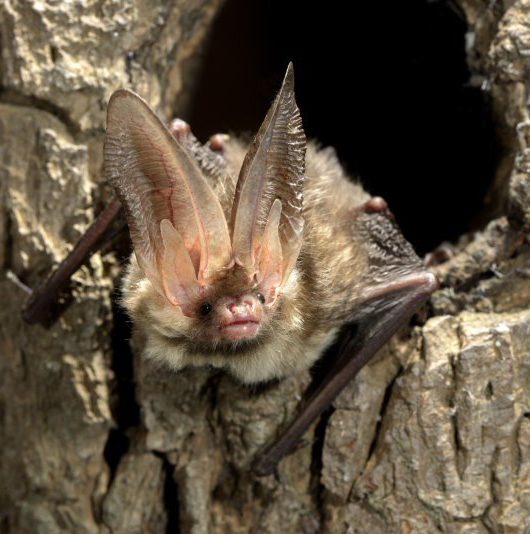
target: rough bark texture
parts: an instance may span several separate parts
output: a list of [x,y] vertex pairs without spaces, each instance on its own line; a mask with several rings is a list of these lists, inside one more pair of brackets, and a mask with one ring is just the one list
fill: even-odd
[[133,338],[135,397],[119,397],[112,371],[126,364],[128,353],[111,349],[111,287],[119,269],[113,254],[97,255],[75,277],[73,302],[51,329],[25,326],[18,313],[25,296],[14,275],[32,287],[69,249],[93,217],[93,204],[106,196],[101,184],[101,149],[106,101],[117,86],[132,86],[166,117],[176,99],[185,105],[197,53],[220,1],[138,1],[97,3],[86,1],[74,3],[6,2],[0,5],[2,92],[0,96],[0,286],[0,532],[164,532],[167,525],[190,533],[284,532],[524,533],[530,530],[530,252],[524,232],[530,223],[529,145],[530,1],[500,2],[462,0],[458,2],[469,22],[468,55],[475,79],[490,91],[500,137],[506,150],[492,194],[502,214],[476,235],[463,237],[454,258],[436,268],[442,287],[430,300],[428,322],[396,337],[335,401],[333,413],[307,433],[307,443],[282,462],[276,475],[258,479],[249,474],[249,465],[256,454],[292,416],[310,377],[296,376],[264,391],[247,391],[224,375],[196,369],[174,374],[140,359],[142,339]]

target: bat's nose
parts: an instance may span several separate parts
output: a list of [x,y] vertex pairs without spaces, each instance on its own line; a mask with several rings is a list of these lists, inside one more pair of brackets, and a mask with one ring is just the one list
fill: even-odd
[[259,329],[260,319],[260,310],[259,301],[252,296],[245,295],[241,297],[223,297],[218,304],[219,330],[222,336],[228,339],[237,340],[254,337]]
[[230,299],[226,304],[227,309],[234,315],[247,314],[254,314],[256,311],[256,303],[253,298],[248,297],[240,298],[234,299]]

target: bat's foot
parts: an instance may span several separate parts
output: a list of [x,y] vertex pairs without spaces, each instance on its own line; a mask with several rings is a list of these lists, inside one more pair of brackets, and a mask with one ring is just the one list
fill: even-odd
[[179,118],[175,118],[168,124],[168,128],[172,135],[180,142],[185,145],[188,143],[191,133],[191,129],[188,123]]
[[219,134],[212,135],[208,141],[208,145],[211,150],[215,152],[222,153],[225,147],[225,146],[229,139],[229,135],[225,134],[217,133]]

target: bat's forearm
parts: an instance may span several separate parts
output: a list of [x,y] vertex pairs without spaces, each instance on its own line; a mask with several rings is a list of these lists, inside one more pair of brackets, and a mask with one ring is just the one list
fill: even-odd
[[426,271],[404,277],[372,291],[372,299],[386,299],[401,295],[391,311],[386,311],[378,317],[370,317],[370,322],[366,323],[361,322],[352,336],[350,332],[345,332],[338,353],[336,362],[325,377],[322,383],[310,397],[295,418],[272,445],[256,460],[253,467],[256,474],[263,476],[271,474],[276,468],[277,463],[295,447],[297,442],[316,418],[321,415],[349,382],[393,335],[408,322],[413,313],[428,297],[437,286],[437,281],[432,273]]
[[[70,253],[51,274],[46,280],[34,289],[24,307],[22,313],[24,320],[32,325],[42,321],[48,314],[50,306],[55,302],[60,291],[66,287],[71,277],[95,250],[105,241],[109,239],[125,225],[124,219],[117,217],[122,209],[118,198],[113,198],[81,238]],[[119,220],[117,226],[112,224],[115,220]]]

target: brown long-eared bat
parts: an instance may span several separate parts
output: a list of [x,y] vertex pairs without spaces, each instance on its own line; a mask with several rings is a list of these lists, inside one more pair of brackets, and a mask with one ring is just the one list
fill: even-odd
[[[108,105],[104,158],[107,178],[124,209],[134,249],[124,280],[122,304],[146,338],[145,356],[164,362],[176,371],[189,365],[222,367],[246,385],[279,379],[310,367],[340,335],[340,347],[326,377],[302,407],[296,419],[256,461],[253,469],[260,474],[268,474],[354,375],[407,320],[438,285],[401,233],[382,198],[372,197],[345,175],[333,150],[306,141],[299,111],[295,101],[293,67],[289,65],[282,86],[249,148],[237,139],[218,136],[202,146],[183,121],[175,121],[166,127],[144,101],[130,90],[115,91]],[[66,261],[26,307],[25,317],[33,321],[56,290],[100,238],[118,212],[116,200],[91,229],[94,236],[74,251],[75,258]]]

